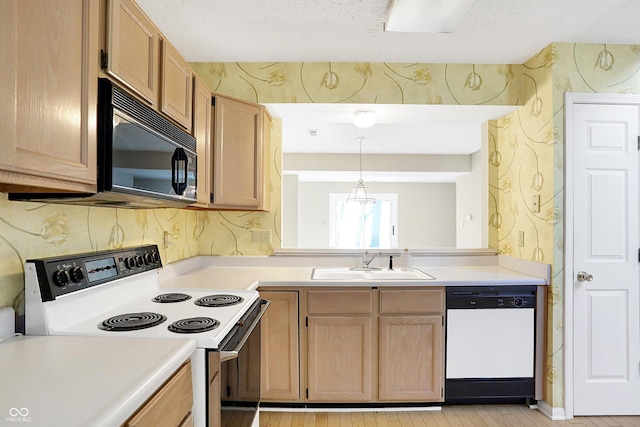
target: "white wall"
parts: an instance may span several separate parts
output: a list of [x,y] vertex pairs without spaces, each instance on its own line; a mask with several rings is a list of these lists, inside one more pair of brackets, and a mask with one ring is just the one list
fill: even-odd
[[[452,183],[436,183],[432,184],[414,183],[368,183],[366,184],[372,193],[397,193],[399,206],[398,241],[400,248],[452,247],[456,247],[456,185]],[[298,248],[329,248],[329,192],[348,193],[355,183],[319,183],[299,182],[298,217]],[[283,242],[290,242],[287,237],[289,224],[294,224],[286,218],[293,213],[284,206],[283,215]],[[285,180],[285,195],[289,191]]]
[[482,245],[482,228],[485,216],[482,213],[482,182],[480,174],[481,169],[479,164],[481,155],[478,151],[471,156],[472,168],[472,172],[459,177],[456,182],[456,207],[457,211],[456,215],[457,237],[456,246],[459,248],[477,248],[486,247],[487,244]]
[[283,230],[282,237],[282,247],[287,248],[298,248],[298,233],[299,201],[298,196],[299,188],[298,175],[283,175],[282,204],[283,214],[281,217],[283,222],[281,230]]
[[488,247],[488,162],[488,122],[482,123],[481,150],[470,155],[470,173],[458,177],[456,181],[456,216],[457,236],[456,247],[461,248],[484,248]]

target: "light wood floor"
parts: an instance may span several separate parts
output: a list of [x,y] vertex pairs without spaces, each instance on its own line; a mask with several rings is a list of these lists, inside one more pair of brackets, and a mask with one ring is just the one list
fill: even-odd
[[260,427],[267,427],[451,427],[535,427],[540,426],[563,427],[640,427],[640,416],[635,417],[625,416],[601,417],[577,417],[573,419],[564,421],[552,421],[539,411],[530,409],[524,405],[458,405],[454,406],[443,406],[441,411],[407,412],[360,412],[354,413],[344,412],[338,413],[268,412],[260,412]]

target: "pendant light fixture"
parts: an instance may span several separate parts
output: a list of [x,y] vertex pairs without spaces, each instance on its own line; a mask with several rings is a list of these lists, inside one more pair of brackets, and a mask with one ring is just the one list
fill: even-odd
[[371,204],[376,202],[374,197],[370,195],[368,188],[364,184],[362,176],[362,143],[365,137],[359,137],[359,179],[357,183],[351,191],[346,200],[349,203]]

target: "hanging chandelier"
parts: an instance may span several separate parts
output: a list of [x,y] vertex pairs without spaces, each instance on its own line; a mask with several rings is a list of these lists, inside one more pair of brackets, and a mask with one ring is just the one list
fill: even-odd
[[351,191],[346,200],[348,202],[354,202],[364,204],[371,204],[376,202],[375,197],[371,196],[367,187],[365,186],[362,175],[362,143],[365,137],[359,137],[359,179],[357,183]]

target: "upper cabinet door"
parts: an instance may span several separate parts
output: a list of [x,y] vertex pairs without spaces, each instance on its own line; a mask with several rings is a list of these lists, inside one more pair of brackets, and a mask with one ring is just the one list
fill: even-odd
[[107,57],[106,72],[126,84],[152,105],[157,105],[159,85],[159,32],[155,26],[132,0],[109,0],[106,32],[107,42]]
[[188,64],[174,47],[166,40],[162,40],[162,68],[161,111],[163,112],[181,124],[189,131],[191,130],[193,97],[193,75]]
[[214,112],[213,171],[214,207],[246,209],[262,209],[263,195],[263,181],[264,177],[263,156],[264,143],[263,136],[263,107],[256,105],[242,102],[216,95],[215,101]]
[[[59,190],[96,191],[96,107],[97,101],[99,0],[70,1],[66,0],[22,0],[17,1],[0,1],[0,14],[2,21],[0,28],[0,113],[2,119],[2,142],[0,146],[0,183],[19,186],[35,186]],[[2,190],[11,189],[3,184]]]
[[197,145],[197,194],[198,206],[202,206],[207,207],[212,198],[211,191],[211,148],[210,144],[211,136],[211,108],[212,96],[210,90],[202,80],[197,75],[194,79],[194,99],[193,122],[193,134],[196,139]]

